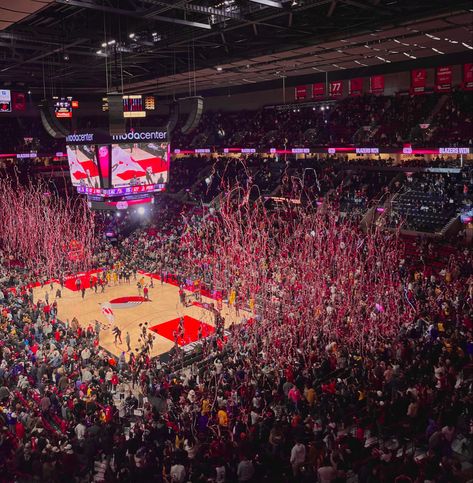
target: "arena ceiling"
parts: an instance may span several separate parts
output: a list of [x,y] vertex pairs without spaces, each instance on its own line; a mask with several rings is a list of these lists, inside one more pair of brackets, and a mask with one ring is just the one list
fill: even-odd
[[385,65],[429,57],[473,52],[473,10],[471,1],[459,0],[238,0],[18,0],[0,0],[0,83],[20,83],[32,90],[69,94],[77,92],[104,92],[123,85],[126,91],[153,93],[160,95],[178,95],[244,85],[254,89],[257,84],[318,73]]

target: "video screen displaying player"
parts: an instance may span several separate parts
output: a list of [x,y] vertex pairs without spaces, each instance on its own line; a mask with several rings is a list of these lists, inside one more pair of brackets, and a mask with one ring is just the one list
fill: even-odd
[[135,143],[133,144],[116,144],[112,145],[112,187],[118,187],[158,184],[167,183],[169,172],[168,149],[168,143]]
[[67,154],[71,178],[73,186],[85,186],[93,188],[100,188],[100,177],[95,155],[95,145],[67,145]]

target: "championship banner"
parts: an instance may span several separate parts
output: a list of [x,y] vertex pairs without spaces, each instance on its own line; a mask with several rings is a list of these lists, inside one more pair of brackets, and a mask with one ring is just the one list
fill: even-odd
[[452,66],[447,66],[445,67],[439,67],[436,69],[436,73],[435,88],[436,92],[450,92],[452,87]]
[[352,96],[358,96],[362,95],[363,91],[363,78],[355,78],[349,80],[349,95]]
[[370,77],[370,93],[375,94],[382,94],[384,93],[385,83],[384,75],[376,75]]
[[313,84],[312,85],[312,97],[315,98],[320,98],[325,96],[325,83],[315,83]]
[[297,86],[295,89],[295,100],[301,100],[306,99],[307,95],[307,86],[303,85],[305,86]]
[[463,65],[463,82],[462,86],[464,90],[473,90],[473,63],[468,63]]
[[333,98],[338,97],[342,97],[343,93],[343,85],[341,80],[339,81],[333,81],[329,83],[329,96]]
[[422,94],[425,92],[427,75],[426,69],[415,69],[411,71],[411,94]]
[[16,111],[26,111],[26,96],[24,93],[16,92],[12,92],[12,109]]

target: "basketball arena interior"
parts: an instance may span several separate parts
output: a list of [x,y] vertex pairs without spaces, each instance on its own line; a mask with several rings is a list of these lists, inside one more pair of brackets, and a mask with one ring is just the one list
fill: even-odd
[[468,483],[473,476],[473,2],[463,0],[0,0],[0,482],[296,483]]

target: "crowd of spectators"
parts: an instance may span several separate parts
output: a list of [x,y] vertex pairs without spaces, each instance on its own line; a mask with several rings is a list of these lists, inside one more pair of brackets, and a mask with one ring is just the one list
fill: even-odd
[[190,190],[194,183],[200,179],[199,173],[201,173],[207,168],[209,171],[212,161],[208,156],[176,156],[172,161],[172,175],[171,182],[169,186],[171,192],[177,192],[184,189],[186,190]]
[[472,193],[473,189],[473,171],[469,167],[459,172],[441,173],[430,173],[426,172],[408,173],[404,174],[403,187],[393,199],[390,206],[391,226],[397,226],[402,225],[405,229],[430,232],[439,232],[453,218],[457,218],[461,212],[470,208],[473,203]]
[[463,146],[471,146],[473,142],[473,114],[471,110],[473,103],[473,93],[466,91],[457,91],[448,97],[447,101],[443,107],[433,118],[432,126],[429,126],[428,139],[428,143],[442,145],[449,144]]
[[[389,96],[366,94],[362,96],[347,97],[337,101],[332,100],[317,102],[310,105],[269,107],[253,111],[217,112],[205,110],[197,128],[189,134],[182,134],[179,122],[172,134],[172,148],[188,149],[218,147],[246,147],[265,148],[356,144],[361,145],[375,145],[385,147],[401,147],[404,142],[431,145],[461,145],[466,146],[471,144],[472,101],[470,92],[456,91],[450,94],[430,94],[413,96],[406,93]],[[47,134],[38,117],[5,117],[0,120],[0,153],[30,152],[52,153],[65,151],[65,140],[55,140]],[[74,120],[74,129],[107,128],[107,116],[78,116]],[[153,115],[145,120],[132,120],[134,129],[143,126],[165,126],[167,121],[163,116]],[[442,96],[449,96],[437,113],[435,109]],[[419,125],[428,121],[434,115],[426,131],[419,131]]]
[[216,146],[222,147],[237,146],[261,148],[329,145],[368,144],[387,147],[400,147],[407,142],[436,145],[440,143],[444,145],[455,144],[469,145],[471,140],[471,97],[470,93],[454,92],[436,113],[434,126],[438,126],[431,138],[427,140],[418,135],[419,125],[426,122],[434,111],[442,96],[434,93],[421,96],[412,96],[407,93],[390,96],[365,95],[357,97],[348,97],[336,102],[320,102],[309,105],[267,108],[256,111],[222,112],[205,111],[197,129],[190,134],[184,135],[177,129],[173,132],[173,145],[178,148],[189,149]]
[[[361,219],[368,209],[376,205],[382,206],[394,196],[394,201],[390,205],[390,223],[392,227],[401,225],[406,229],[431,232],[441,230],[453,217],[466,210],[472,203],[471,195],[473,188],[468,162],[462,169],[460,159],[453,157],[439,157],[429,160],[418,157],[396,161],[392,158],[335,156],[298,158],[294,156],[272,157],[257,155],[238,157],[198,158],[180,157],[178,174],[171,177],[171,191],[177,192],[181,189],[182,199],[192,203],[209,203],[217,200],[220,194],[237,185],[244,188],[252,183],[259,188],[251,193],[256,196],[263,195],[273,198],[286,198],[312,204],[320,204],[326,199],[335,204],[343,215]],[[191,164],[197,160],[202,169],[200,181],[193,180],[191,188],[187,182],[184,167],[188,159]],[[430,173],[431,168],[451,168],[451,173]],[[184,177],[184,182],[179,178],[181,171]]]
[[371,139],[376,145],[393,146],[400,146],[405,142],[416,142],[413,138],[412,130],[418,128],[419,124],[425,121],[438,101],[438,95],[434,94],[423,96],[412,96],[406,94],[394,96],[390,98],[384,111],[374,134]]
[[360,170],[347,172],[347,176],[339,187],[337,194],[340,204],[340,211],[346,213],[351,213],[362,217],[368,208],[370,203],[378,203],[390,193],[391,184],[398,174],[397,172],[383,172]]
[[[53,284],[40,279],[42,295],[35,297],[31,285],[35,282],[19,261],[0,254],[0,481],[107,481],[152,481],[174,483],[272,482],[277,483],[467,482],[472,477],[469,459],[473,454],[472,390],[473,386],[473,256],[470,248],[445,246],[416,239],[414,255],[408,251],[398,267],[405,303],[415,307],[415,317],[405,322],[395,339],[373,338],[373,344],[360,354],[315,338],[291,359],[268,360],[261,351],[263,333],[254,333],[246,322],[230,327],[226,342],[219,335],[207,338],[196,349],[198,362],[185,366],[182,352],[175,346],[169,362],[150,358],[147,345],[118,347],[116,356],[100,348],[100,333],[111,328],[62,318],[56,300],[64,289],[62,276]],[[132,227],[129,217],[116,222],[117,242],[102,240],[93,264],[107,271],[120,262],[131,274],[141,270],[180,280],[197,278],[210,285],[211,277],[182,256],[187,227],[199,227],[207,215],[198,205],[212,200],[223,191],[256,183],[260,195],[276,194],[312,202],[333,193],[343,210],[361,212],[391,189],[398,172],[375,170],[394,163],[379,159],[277,159],[255,155],[244,158],[178,158],[172,170],[171,193],[186,193],[197,206],[185,206],[174,197],[163,198],[144,227]],[[406,101],[405,114],[393,106],[388,98],[369,96],[347,100],[325,111],[262,111],[231,116],[208,114],[195,135],[195,147],[200,143],[257,145],[263,133],[268,146],[276,139],[295,144],[305,142],[307,129],[320,130],[323,142],[347,142],[361,123],[371,127],[403,116],[411,124],[429,110],[425,100]],[[472,196],[472,170],[463,170],[452,183],[449,174],[413,174],[402,180],[407,188],[460,203]],[[394,143],[405,136],[406,125],[376,133],[388,143]],[[354,122],[343,123],[346,111],[355,117]],[[436,166],[449,166],[450,161],[438,159]],[[198,244],[193,250],[196,261],[201,257]],[[406,162],[406,166],[421,164],[418,160]]]
[[[0,465],[4,481],[72,481],[260,482],[398,482],[431,481],[446,483],[467,481],[471,476],[472,433],[473,291],[472,250],[453,249],[448,258],[442,256],[442,246],[416,242],[417,254],[401,262],[399,269],[406,293],[406,302],[417,306],[415,318],[407,322],[394,340],[375,339],[362,355],[314,339],[305,352],[290,360],[267,360],[260,350],[260,342],[244,322],[231,328],[228,343],[222,346],[215,337],[205,341],[200,364],[182,368],[149,357],[145,347],[130,348],[114,357],[100,348],[101,324],[84,326],[77,320],[62,320],[54,299],[61,284],[43,285],[49,297],[34,298],[31,289],[24,289],[30,278],[14,260],[0,258],[0,424]],[[202,213],[169,200],[157,211],[151,225],[120,238],[116,245],[104,241],[94,263],[106,269],[120,260],[133,274],[137,269],[193,277],[179,255],[185,227],[202,223]],[[437,259],[438,268],[432,268],[429,259]]]

